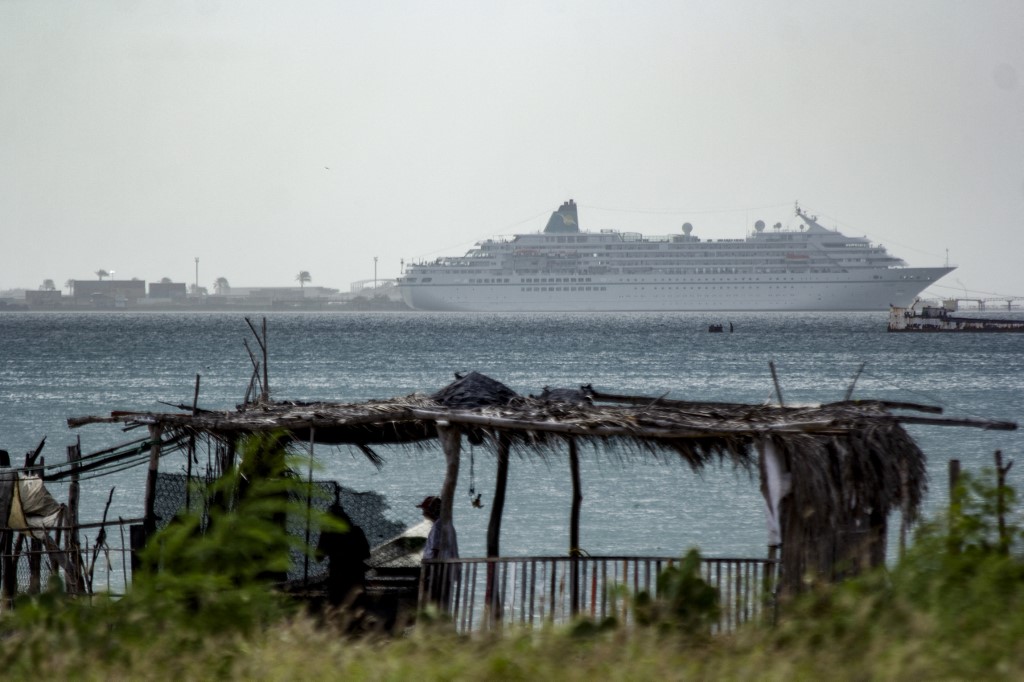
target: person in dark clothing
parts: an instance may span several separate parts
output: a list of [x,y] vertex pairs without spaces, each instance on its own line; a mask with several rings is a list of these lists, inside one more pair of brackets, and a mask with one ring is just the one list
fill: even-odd
[[328,513],[347,524],[348,531],[341,532],[328,530],[321,533],[317,548],[317,556],[322,562],[324,558],[329,559],[328,580],[328,602],[334,606],[352,606],[361,598],[365,585],[366,560],[370,557],[370,548],[364,532],[356,526],[340,504],[336,503],[329,508]]

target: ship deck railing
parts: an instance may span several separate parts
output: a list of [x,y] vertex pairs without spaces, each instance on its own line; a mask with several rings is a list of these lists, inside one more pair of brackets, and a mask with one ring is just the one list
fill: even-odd
[[[419,589],[419,609],[433,607],[445,612],[459,633],[499,629],[508,626],[530,627],[565,624],[583,618],[598,622],[610,619],[627,626],[635,624],[634,598],[643,591],[654,599],[658,599],[658,577],[664,569],[681,563],[677,557],[597,556],[535,556],[507,558],[479,558],[424,562]],[[778,561],[771,559],[729,558],[701,558],[701,577],[719,593],[719,615],[710,628],[715,633],[732,632],[744,624],[756,622],[773,623],[776,616]]]

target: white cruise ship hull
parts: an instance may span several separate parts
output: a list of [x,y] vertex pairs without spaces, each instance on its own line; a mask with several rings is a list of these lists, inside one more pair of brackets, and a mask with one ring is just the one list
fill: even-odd
[[659,275],[630,277],[626,280],[616,277],[591,277],[588,283],[564,283],[541,286],[523,283],[522,278],[512,277],[510,282],[501,284],[449,283],[399,285],[405,303],[414,309],[429,311],[528,312],[701,311],[886,311],[892,305],[908,308],[925,287],[954,269],[949,267],[932,268],[906,268],[876,271],[781,277],[764,280],[707,277],[682,280]]
[[780,222],[770,229],[760,219],[743,239],[701,239],[687,222],[680,233],[651,236],[609,229],[589,233],[580,229],[576,203],[570,199],[553,212],[543,231],[481,241],[463,257],[441,257],[429,263],[412,263],[397,282],[406,304],[417,310],[503,312],[700,311],[870,311],[909,306],[924,289],[951,271],[952,267],[913,268],[864,237],[852,237],[827,228],[796,206],[801,228],[784,230]]

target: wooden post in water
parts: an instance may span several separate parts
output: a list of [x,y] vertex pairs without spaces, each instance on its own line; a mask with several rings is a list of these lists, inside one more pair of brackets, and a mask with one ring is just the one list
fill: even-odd
[[[497,437],[497,463],[496,482],[487,534],[487,558],[499,557],[500,530],[506,493],[508,472],[510,443],[509,438],[502,432]],[[497,598],[499,591],[496,587],[497,562],[488,562],[487,567],[485,602],[486,608],[490,609],[490,620],[495,623],[501,621],[501,606]]]
[[250,319],[246,316],[245,320],[256,338],[257,342],[260,346],[263,358],[262,368],[263,372],[263,389],[261,395],[261,401],[267,402],[270,396],[268,378],[268,370],[267,363],[268,359],[267,338],[267,324],[265,316],[262,320],[262,329],[261,333],[257,331]]
[[268,402],[270,397],[268,371],[268,355],[267,324],[266,317],[262,317],[262,341],[261,345],[263,352],[263,400]]
[[901,559],[905,555],[907,542],[907,535],[909,527],[909,522],[910,496],[906,461],[902,460],[899,465],[900,488],[902,501],[901,508],[901,520],[899,532],[899,555]]
[[579,598],[580,594],[578,558],[581,554],[579,535],[579,525],[582,500],[581,483],[577,443],[575,438],[569,438],[569,457],[572,482],[572,502],[570,522],[570,603],[571,613],[574,618],[579,612]]
[[959,511],[960,502],[957,488],[959,484],[960,470],[960,461],[952,458],[949,462],[949,526],[948,530],[949,536],[948,541],[949,551],[952,553],[959,553],[961,547],[954,540],[952,532],[955,521],[953,517],[954,508]]
[[1013,464],[1012,461],[1004,467],[1003,463],[1001,450],[996,450],[994,454],[997,478],[997,514],[999,541],[999,551],[1003,554],[1008,554],[1010,547],[1010,540],[1007,533],[1005,515],[1006,511],[1005,494],[1006,476]]
[[776,393],[780,407],[785,407],[784,401],[774,361],[769,361],[769,365]]

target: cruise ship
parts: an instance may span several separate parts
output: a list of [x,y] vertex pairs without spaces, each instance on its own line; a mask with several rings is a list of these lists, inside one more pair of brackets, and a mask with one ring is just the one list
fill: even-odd
[[552,214],[543,231],[479,241],[466,255],[407,265],[397,284],[404,300],[413,309],[433,311],[541,312],[634,311],[870,311],[909,306],[924,289],[955,268],[951,267],[914,268],[864,237],[851,237],[820,225],[817,218],[796,206],[800,229],[785,229],[778,223],[769,228],[759,219],[748,236],[741,239],[701,239],[686,222],[679,233],[657,236],[615,230],[581,231],[576,203],[570,199]]

